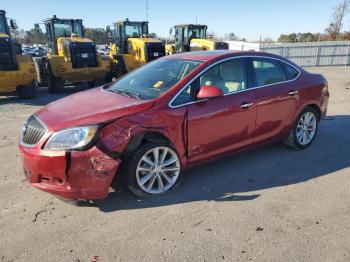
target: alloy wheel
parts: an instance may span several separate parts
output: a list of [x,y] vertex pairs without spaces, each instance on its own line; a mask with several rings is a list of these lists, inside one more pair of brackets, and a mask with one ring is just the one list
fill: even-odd
[[176,153],[171,149],[167,147],[155,147],[144,154],[141,158],[137,166],[136,170],[136,174],[137,182],[140,188],[147,193],[152,194],[159,194],[169,190],[170,188],[174,186],[179,176],[181,168],[179,159]]
[[296,128],[296,137],[299,143],[304,146],[309,144],[313,139],[316,133],[317,127],[317,119],[314,113],[307,111],[299,118]]

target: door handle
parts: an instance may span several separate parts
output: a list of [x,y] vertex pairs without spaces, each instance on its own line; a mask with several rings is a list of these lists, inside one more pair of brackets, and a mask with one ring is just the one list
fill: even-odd
[[240,108],[244,109],[248,109],[249,108],[254,104],[252,103],[244,103],[240,105]]
[[299,93],[297,92],[299,91],[296,91],[292,90],[288,92],[289,97],[290,96],[293,96]]

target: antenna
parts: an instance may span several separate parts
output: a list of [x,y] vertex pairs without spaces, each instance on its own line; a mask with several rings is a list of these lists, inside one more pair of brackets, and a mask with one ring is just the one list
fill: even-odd
[[146,8],[145,6],[146,12],[146,21],[148,21],[148,13],[149,9],[148,0],[146,0]]

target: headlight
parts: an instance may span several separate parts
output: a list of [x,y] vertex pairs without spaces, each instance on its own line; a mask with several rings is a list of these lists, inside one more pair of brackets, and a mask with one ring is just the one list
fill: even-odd
[[53,134],[45,145],[44,149],[55,150],[82,150],[88,146],[89,146],[96,136],[97,136],[98,126],[84,126],[71,128],[58,131]]

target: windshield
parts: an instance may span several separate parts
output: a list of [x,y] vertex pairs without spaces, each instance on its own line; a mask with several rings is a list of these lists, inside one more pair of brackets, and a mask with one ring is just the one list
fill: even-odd
[[188,35],[189,39],[190,37],[195,38],[204,39],[206,38],[205,34],[205,30],[202,28],[189,28]]
[[148,34],[147,29],[147,24],[137,23],[133,23],[135,24],[126,24],[125,27],[125,33],[126,37],[140,37],[144,34]]
[[70,37],[72,33],[72,30],[70,21],[61,21],[57,23],[54,23],[54,30],[56,38],[61,37]]
[[176,59],[159,59],[144,66],[132,72],[110,86],[107,90],[113,91],[121,93],[123,92],[131,94],[141,99],[152,99],[158,97],[169,90],[173,86],[188,75],[192,71],[202,63],[201,61],[197,61]]
[[54,30],[56,38],[61,37],[70,37],[72,33],[73,32],[79,36],[82,36],[82,26],[81,22],[77,21],[73,21],[73,26],[74,28],[72,30],[72,22],[71,20],[67,21],[61,20],[57,22],[54,22]]
[[6,19],[4,15],[0,14],[0,33],[7,33],[8,31],[6,27],[5,19]]

